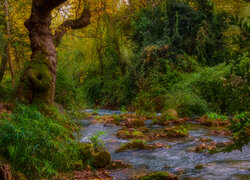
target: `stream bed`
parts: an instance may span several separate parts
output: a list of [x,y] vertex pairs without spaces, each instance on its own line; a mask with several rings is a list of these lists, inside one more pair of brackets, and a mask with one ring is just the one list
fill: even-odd
[[[90,137],[97,131],[100,130],[104,131],[108,134],[100,138],[105,142],[105,146],[112,156],[112,160],[121,160],[133,166],[125,169],[110,170],[110,175],[114,177],[114,179],[128,180],[133,179],[140,174],[150,173],[156,171],[167,171],[178,175],[180,179],[213,180],[250,180],[250,146],[245,146],[242,151],[234,151],[230,153],[220,153],[214,154],[200,153],[196,153],[190,150],[198,144],[198,139],[205,137],[210,138],[216,142],[227,142],[229,137],[212,135],[207,135],[209,130],[209,129],[203,126],[198,126],[195,128],[191,128],[189,132],[190,137],[186,138],[171,139],[151,141],[150,143],[159,142],[171,146],[171,148],[161,148],[153,150],[132,150],[116,153],[115,150],[119,148],[122,143],[128,142],[128,140],[120,139],[116,137],[116,133],[122,127],[118,126],[109,126],[102,124],[91,124],[92,119],[80,120],[85,127],[80,133],[82,143],[83,142],[88,142]],[[105,115],[120,114],[120,111],[98,110],[98,115],[100,116]],[[150,126],[151,122],[147,120],[146,126],[151,129],[160,128],[157,126]],[[204,164],[204,169],[195,169],[196,164]],[[86,112],[92,112],[92,110],[86,110]]]

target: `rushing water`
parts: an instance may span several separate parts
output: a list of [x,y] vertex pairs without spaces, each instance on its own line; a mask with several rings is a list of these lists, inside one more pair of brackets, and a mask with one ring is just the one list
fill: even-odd
[[[124,152],[116,153],[115,150],[123,143],[127,142],[127,140],[120,139],[116,137],[116,132],[122,127],[116,126],[106,126],[102,124],[90,124],[90,120],[80,120],[86,127],[81,133],[81,141],[86,142],[90,140],[87,138],[94,134],[98,130],[106,131],[107,135],[101,138],[105,143],[105,145],[111,154],[113,160],[122,160],[132,165],[132,168],[129,168],[121,170],[114,170],[109,173],[115,178],[113,179],[125,179],[123,180],[133,179],[136,175],[156,171],[167,171],[179,175],[180,179],[219,180],[233,179],[250,180],[250,146],[245,146],[242,151],[236,151],[229,153],[220,153],[214,154],[196,153],[190,150],[198,144],[197,140],[202,137],[207,137],[216,142],[225,142],[229,140],[227,137],[217,136],[208,136],[207,133],[209,130],[201,126],[192,129],[189,132],[190,137],[173,140],[160,140],[151,142],[160,142],[172,146],[172,148],[161,148],[149,151],[145,150],[131,150]],[[119,111],[102,110],[98,110],[98,115],[104,115],[119,114]],[[146,121],[146,126],[152,129],[161,128],[158,126],[150,126],[151,121]],[[202,164],[206,167],[202,169],[197,169],[193,168],[198,164]],[[88,112],[92,112],[92,110],[85,110]]]

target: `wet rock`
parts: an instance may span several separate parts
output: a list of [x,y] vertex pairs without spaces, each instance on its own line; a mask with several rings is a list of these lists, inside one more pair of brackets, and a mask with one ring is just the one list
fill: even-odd
[[220,119],[212,119],[204,117],[200,117],[202,118],[196,120],[196,121],[205,126],[211,127],[218,126],[228,126],[230,123],[231,122]]
[[129,142],[124,144],[118,149],[117,148],[116,152],[121,152],[132,149],[145,149],[147,145],[146,141],[140,140],[133,140]]
[[124,129],[120,130],[117,132],[117,137],[123,139],[128,139],[139,138],[143,138],[145,137],[143,133],[144,132],[142,132],[138,130],[130,129],[122,130]]
[[125,168],[132,167],[132,166],[125,162],[121,160],[116,160],[112,162],[109,168],[110,169],[121,169]]
[[144,133],[146,133],[150,132],[150,129],[146,127],[141,127],[137,130],[142,132]]
[[131,118],[125,120],[125,124],[124,125],[128,128],[138,128],[144,126],[145,126],[145,124],[143,120],[141,119],[129,119]]
[[196,152],[196,146],[193,146],[186,148],[186,151],[191,152]]
[[182,126],[172,126],[174,127],[169,127],[164,129],[165,135],[167,137],[177,138],[182,137],[186,137],[188,136],[188,132],[186,128]]
[[138,180],[178,180],[177,176],[171,174],[167,172],[161,171],[157,172],[156,172],[143,176],[139,177]]
[[80,146],[80,156],[83,165],[89,163],[94,167],[97,168],[103,168],[109,165],[110,165],[111,161],[111,154],[107,151],[104,149],[100,149],[97,151],[95,151],[92,144],[88,143],[81,143]]
[[111,154],[107,151],[103,151],[99,152],[93,153],[93,161],[92,165],[96,168],[103,168],[109,166],[111,162]]
[[159,143],[151,144],[147,144],[147,142],[143,140],[142,140],[137,139],[133,140],[129,142],[124,144],[119,148],[115,151],[118,152],[123,152],[131,149],[138,150],[151,150],[164,147],[166,148],[170,148],[170,146],[167,146],[163,144]]
[[197,164],[195,167],[195,169],[203,169],[205,167],[201,164]]
[[203,143],[207,142],[211,142],[213,140],[211,138],[201,137],[198,141]]

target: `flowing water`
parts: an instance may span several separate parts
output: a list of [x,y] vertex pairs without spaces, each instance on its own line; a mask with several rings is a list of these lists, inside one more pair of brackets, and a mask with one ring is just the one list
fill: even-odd
[[[167,171],[179,175],[180,179],[223,180],[230,179],[250,180],[250,146],[245,146],[242,151],[234,151],[230,153],[219,153],[215,154],[197,153],[190,150],[198,144],[197,140],[202,137],[207,137],[216,142],[225,142],[229,141],[228,137],[207,135],[209,129],[198,125],[196,128],[192,128],[189,132],[190,138],[181,138],[173,140],[158,140],[149,143],[160,142],[169,145],[173,148],[161,148],[149,151],[145,150],[131,150],[124,152],[116,153],[115,151],[122,143],[129,142],[126,140],[120,139],[116,137],[116,132],[122,127],[116,126],[106,126],[102,124],[90,124],[91,120],[89,120],[81,120],[81,121],[85,127],[83,131],[81,131],[81,142],[89,142],[89,137],[99,130],[106,131],[107,135],[100,138],[104,141],[106,147],[112,155],[112,160],[122,160],[132,165],[132,168],[113,170],[109,173],[116,179],[122,179],[126,180],[133,179],[136,175],[157,171]],[[98,110],[98,115],[106,115],[119,114],[119,111],[102,110]],[[151,121],[146,121],[146,126],[153,130],[161,127],[159,126],[150,126]],[[196,164],[204,164],[204,169],[195,169]],[[85,110],[88,112],[92,112],[92,110]]]

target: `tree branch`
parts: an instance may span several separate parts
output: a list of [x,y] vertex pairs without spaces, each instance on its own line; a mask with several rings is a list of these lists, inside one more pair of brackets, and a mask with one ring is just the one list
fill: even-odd
[[82,12],[80,17],[78,19],[72,20],[68,20],[62,23],[59,27],[55,33],[53,38],[55,43],[55,46],[58,46],[60,43],[62,38],[67,31],[71,29],[78,29],[83,28],[89,25],[90,24],[90,20],[91,16],[90,11],[88,7],[85,7]]
[[40,11],[44,11],[42,12],[43,14],[45,10],[46,11],[48,12],[51,11],[61,4],[67,1],[68,0],[33,0],[33,5],[37,8],[42,10]]

